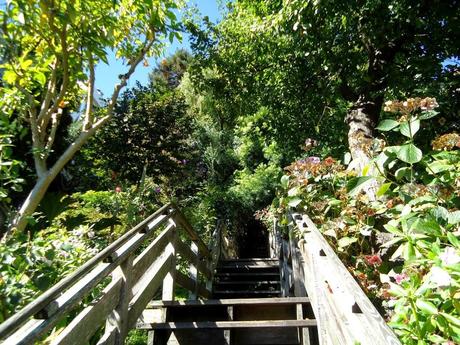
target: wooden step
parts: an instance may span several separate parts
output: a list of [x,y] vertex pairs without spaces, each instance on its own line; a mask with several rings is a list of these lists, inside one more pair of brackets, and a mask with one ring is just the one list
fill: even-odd
[[193,329],[224,329],[247,328],[293,328],[314,327],[318,325],[315,319],[307,319],[305,320],[273,320],[239,321],[209,321],[187,322],[175,322],[153,323],[138,323],[136,327],[140,329],[159,330]]
[[267,279],[272,279],[279,280],[280,276],[279,271],[275,272],[216,272],[215,277],[216,279],[220,281],[223,279],[227,280],[231,279],[240,280],[244,280]]
[[176,307],[198,306],[219,305],[227,306],[242,305],[259,305],[282,304],[310,304],[310,301],[308,297],[274,297],[272,298],[255,298],[233,299],[221,299],[199,300],[175,301],[153,301],[149,303],[148,308]]
[[228,281],[219,281],[214,284],[217,285],[223,285],[221,286],[236,285],[238,286],[243,285],[279,285],[281,281],[277,280],[250,280],[244,281],[234,280],[230,280]]

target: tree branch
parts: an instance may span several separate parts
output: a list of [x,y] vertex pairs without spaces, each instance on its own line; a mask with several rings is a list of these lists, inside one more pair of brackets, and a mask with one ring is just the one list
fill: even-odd
[[83,131],[87,130],[92,127],[93,119],[93,111],[94,95],[95,73],[94,66],[94,62],[91,52],[88,57],[89,61],[89,79],[88,83],[87,102],[85,116],[82,129]]

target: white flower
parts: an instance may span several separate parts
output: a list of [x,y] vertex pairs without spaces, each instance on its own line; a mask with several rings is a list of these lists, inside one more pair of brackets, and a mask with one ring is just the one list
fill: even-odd
[[452,280],[449,274],[444,270],[439,267],[432,267],[431,271],[430,272],[430,281],[436,285],[438,287],[446,287],[451,285]]
[[460,262],[460,256],[458,255],[457,254],[455,249],[451,247],[447,247],[444,251],[440,256],[441,259],[444,265],[452,265],[456,264]]

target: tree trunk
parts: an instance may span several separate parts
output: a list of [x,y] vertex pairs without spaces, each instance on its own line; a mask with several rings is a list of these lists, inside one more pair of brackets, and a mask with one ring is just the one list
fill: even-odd
[[[378,122],[381,108],[383,101],[383,97],[379,96],[373,99],[362,95],[359,98],[349,110],[346,119],[347,124],[349,125],[348,138],[349,149],[351,154],[352,160],[348,168],[350,170],[354,170],[359,176],[363,175],[364,168],[369,165],[372,154],[372,147],[374,136],[374,129]],[[375,190],[378,185],[374,184],[367,189],[366,193],[371,199],[375,199]],[[373,168],[369,167],[369,174],[372,174]]]
[[73,157],[86,141],[94,134],[96,130],[103,125],[103,123],[96,127],[92,127],[90,130],[82,132],[72,145],[71,144],[56,162],[43,176],[39,177],[36,183],[14,219],[7,234],[11,233],[12,231],[23,232],[27,224],[27,220],[35,211],[45,194],[50,184],[57,176],[64,167]]

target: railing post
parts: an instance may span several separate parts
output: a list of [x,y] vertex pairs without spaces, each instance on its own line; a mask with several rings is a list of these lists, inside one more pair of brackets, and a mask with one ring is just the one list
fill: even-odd
[[192,252],[196,255],[196,262],[194,262],[190,263],[189,270],[189,274],[194,283],[194,291],[190,291],[189,294],[189,299],[196,300],[198,296],[198,287],[199,283],[198,276],[198,270],[197,268],[200,257],[198,248],[197,244],[193,241],[192,240],[191,248]]
[[176,245],[177,233],[175,228],[171,233],[170,241],[166,248],[167,255],[171,255],[171,259],[170,268],[163,281],[162,296],[162,301],[173,301],[175,297],[174,294],[174,285],[176,266]]
[[118,268],[112,273],[113,281],[120,279],[122,280],[118,305],[107,318],[106,329],[109,330],[115,328],[115,336],[114,345],[122,345],[128,332],[128,311],[129,303],[133,295],[132,291],[133,283],[132,279],[133,265],[133,255],[130,255],[126,260],[122,262]]

